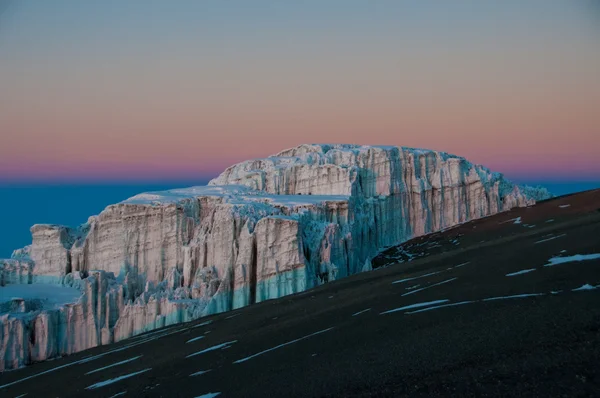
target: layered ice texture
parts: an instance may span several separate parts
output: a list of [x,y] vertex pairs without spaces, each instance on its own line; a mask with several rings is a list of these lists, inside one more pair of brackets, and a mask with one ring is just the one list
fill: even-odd
[[140,194],[107,208],[77,228],[52,225],[33,225],[31,246],[15,251],[11,259],[0,262],[0,369],[8,369],[128,338],[151,330],[302,291],[329,281],[371,269],[371,260],[380,249],[418,236],[519,206],[525,206],[550,196],[546,190],[518,187],[484,167],[471,164],[463,158],[436,151],[386,146],[324,145],[301,145],[267,158],[246,161],[228,168],[206,186]]

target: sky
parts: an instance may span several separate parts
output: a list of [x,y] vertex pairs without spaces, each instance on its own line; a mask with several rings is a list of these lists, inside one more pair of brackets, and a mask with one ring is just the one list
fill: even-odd
[[19,182],[202,180],[212,177],[231,164],[253,157],[263,157],[302,143],[344,143],[396,145],[436,149],[458,154],[517,180],[600,181],[600,7],[597,0],[409,1],[398,0],[210,1],[109,0],[105,1],[58,0],[0,0],[0,181]]

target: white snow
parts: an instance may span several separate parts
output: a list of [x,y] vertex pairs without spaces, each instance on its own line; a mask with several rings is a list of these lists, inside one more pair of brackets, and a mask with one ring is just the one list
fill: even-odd
[[380,315],[392,313],[405,310],[408,309],[424,307],[448,302],[450,300],[446,299],[442,299],[444,300],[438,300],[427,302],[418,303],[406,306],[405,306],[390,310],[380,313]]
[[531,297],[542,296],[545,294],[543,293],[534,293],[530,294],[523,294],[504,296],[486,298],[480,301],[491,301],[509,299],[522,298]]
[[600,259],[600,253],[596,254],[578,254],[570,256],[558,257],[553,257],[549,259],[549,263],[544,265],[547,267],[565,263],[574,262],[586,261]]
[[[470,264],[470,262],[466,262],[450,267],[446,268],[446,269],[441,271],[437,271],[414,277],[406,278],[392,282],[392,284],[404,283],[405,282],[414,280],[438,274],[444,272]],[[410,288],[406,288],[408,290],[420,285],[416,285]]]
[[453,268],[457,268],[470,264],[470,262],[465,262],[460,264],[453,266],[455,267],[450,267]]
[[77,302],[82,295],[82,292],[75,288],[60,285],[44,284],[9,284],[0,288],[0,303],[11,301],[14,298],[20,298],[25,300],[36,299],[42,300],[46,309],[53,308],[58,308],[62,305]]
[[534,242],[534,244],[537,244],[549,241],[562,237],[566,236],[566,234],[560,234],[562,235],[553,236],[549,238],[544,239]]
[[190,343],[196,341],[197,341],[204,338],[206,336],[198,336],[200,337],[193,338],[187,341],[186,343]]
[[195,328],[208,325],[212,323],[214,321],[210,320],[208,321],[206,321],[196,325],[192,326],[192,328]]
[[218,392],[209,392],[211,393],[204,394],[200,396],[194,397],[197,398],[213,398],[218,396],[222,393]]
[[554,222],[554,219],[549,219],[544,222],[548,223]]
[[447,283],[448,283],[457,279],[455,276],[454,278],[453,278],[446,280],[418,289],[410,291],[401,295],[402,297],[405,296],[413,294],[427,289],[437,286]]
[[121,365],[127,363],[131,362],[138,359],[142,357],[142,355],[115,363],[98,369],[86,373],[86,375],[92,374],[106,369]]
[[151,336],[153,336],[164,333],[166,331],[171,330],[177,328],[177,326],[172,326],[170,327],[162,328],[151,332],[145,333],[135,336],[130,339],[131,341],[145,339]]
[[[412,314],[443,308],[463,305],[480,302],[491,301],[506,299],[524,298],[529,297],[545,295],[542,293],[540,294],[524,294],[508,296],[497,297],[487,298],[479,300],[471,300],[434,306],[419,310],[404,313],[406,314]],[[400,310],[405,308],[401,308]]]
[[[411,287],[406,287],[405,290],[412,290],[417,288],[422,285],[420,284],[416,284],[418,285],[409,286]],[[452,268],[447,268],[450,269]]]
[[191,354],[185,357],[188,358],[193,357],[204,353],[216,350],[221,349],[229,348],[232,344],[234,344],[238,341],[237,340],[231,341],[220,344],[210,347],[198,352]]
[[578,291],[593,290],[598,288],[600,286],[593,286],[589,284],[585,284],[580,287],[575,289],[572,289],[573,292]]
[[498,224],[510,223],[508,222],[513,222],[513,224],[521,224],[521,216],[501,222]]
[[251,356],[232,362],[235,364],[241,363],[249,360],[256,357],[275,350],[294,343],[301,341],[320,334],[327,332],[335,328],[332,327],[325,329],[308,335],[288,342],[279,345],[252,355]]
[[122,391],[124,392],[120,392],[116,394],[115,394],[108,398],[113,398],[124,395],[128,392],[126,391]]
[[237,313],[233,315],[231,315],[225,318],[226,319],[230,319],[238,316],[242,314],[241,313]]
[[404,313],[407,314],[412,314],[429,311],[432,310],[442,308],[456,306],[467,304],[475,302],[476,301],[464,301],[460,302],[454,303],[440,305],[426,308]]
[[570,204],[567,204],[563,205],[559,205],[559,208],[567,208],[571,206]]
[[[443,308],[463,305],[481,302],[501,300],[508,299],[513,299],[533,297],[541,296],[546,295],[543,293],[534,293],[530,294],[522,294],[506,296],[496,297],[487,298],[478,300],[471,300],[432,306],[414,311],[407,312],[404,314],[413,314]],[[589,284],[585,284],[578,288],[571,290],[575,292],[580,291],[587,291],[591,290],[600,289],[600,285],[594,286]],[[556,295],[562,292],[562,291],[553,291],[549,292],[553,295]],[[404,307],[396,310],[401,310],[409,307]]]
[[189,375],[191,377],[201,375],[209,372],[213,369],[208,369],[210,370],[204,370],[193,373]]
[[407,278],[399,280],[392,282],[392,284],[404,283],[405,282],[409,281],[426,277],[438,274],[442,272],[443,271],[436,271],[438,272],[434,272],[419,276],[415,277]]
[[352,316],[356,316],[369,311],[372,309],[370,308],[354,313]]
[[137,372],[131,373],[124,375],[111,379],[94,384],[87,387],[86,386],[86,390],[91,390],[99,388],[130,378],[146,372],[152,370],[152,368],[148,368]]
[[527,269],[511,273],[504,275],[508,277],[524,274],[535,271],[537,269],[533,268],[531,269]]

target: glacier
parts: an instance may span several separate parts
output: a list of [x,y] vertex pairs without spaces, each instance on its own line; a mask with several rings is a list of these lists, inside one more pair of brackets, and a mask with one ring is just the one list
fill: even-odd
[[31,227],[32,245],[14,251],[11,258],[0,261],[0,371],[119,341],[159,328],[303,291],[327,282],[372,269],[371,260],[380,250],[412,238],[551,197],[546,189],[516,186],[501,175],[445,152],[392,146],[377,146],[304,144],[266,158],[249,160],[230,167],[206,186],[143,193],[111,206],[78,227],[40,224]]

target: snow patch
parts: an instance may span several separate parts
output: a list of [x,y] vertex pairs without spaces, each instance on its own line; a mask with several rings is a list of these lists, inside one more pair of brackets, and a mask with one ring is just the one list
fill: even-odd
[[127,363],[131,362],[138,359],[142,357],[142,355],[115,363],[98,369],[86,373],[86,375],[92,374],[106,369],[108,369],[117,366]]
[[598,288],[600,286],[593,286],[589,284],[585,284],[580,287],[575,289],[572,289],[572,291],[577,292],[575,291],[580,291],[593,290]]
[[408,312],[405,313],[407,314],[412,314],[429,311],[432,310],[441,308],[457,306],[472,303],[476,301],[463,301],[461,302],[453,303],[440,305],[426,308],[414,311]]
[[534,242],[534,244],[537,244],[549,241],[562,237],[566,236],[566,234],[560,234],[562,235],[553,236],[549,238],[541,240]]
[[448,283],[457,279],[457,277],[453,277],[455,278],[448,279],[441,282],[418,289],[410,291],[401,295],[402,297],[405,296],[413,294],[427,289],[437,286],[447,283]]
[[503,224],[511,222],[513,222],[513,224],[521,224],[521,216],[507,220],[504,221],[499,223],[499,224]]
[[508,277],[524,274],[535,271],[537,269],[533,268],[531,269],[527,269],[511,273],[504,275]]
[[234,344],[238,341],[237,340],[231,341],[220,344],[210,347],[198,352],[191,354],[185,357],[188,358],[193,357],[204,353],[220,349],[224,349],[228,348],[233,344]]
[[260,352],[239,360],[232,362],[235,364],[241,363],[249,360],[256,357],[275,350],[294,343],[301,341],[320,334],[327,332],[335,328],[332,327],[331,326],[330,328],[319,331],[297,339],[287,342],[266,350]]
[[210,370],[204,370],[193,373],[189,375],[190,377],[197,376],[210,372],[213,369],[208,369]]
[[91,385],[87,387],[86,386],[86,390],[91,390],[99,388],[130,378],[149,371],[153,369],[152,368],[148,368],[143,370],[136,372],[120,376],[116,378],[111,379]]
[[510,299],[522,298],[531,297],[542,296],[545,294],[543,293],[532,293],[530,294],[523,294],[504,296],[494,297],[482,299],[481,301],[492,301]]
[[600,259],[600,253],[596,254],[584,254],[586,255],[578,254],[570,256],[558,257],[553,257],[549,259],[549,263],[544,265],[547,267],[565,263],[574,262],[586,261]]
[[448,302],[450,300],[446,299],[442,299],[444,300],[438,300],[426,302],[418,303],[406,306],[405,306],[390,310],[380,313],[380,315],[382,315],[396,312],[401,311],[408,309],[424,307]]
[[419,276],[415,277],[407,278],[399,280],[392,282],[392,284],[404,283],[405,282],[422,278],[438,274],[442,272],[443,271],[436,271],[438,272],[434,272]]
[[192,326],[192,328],[195,328],[205,326],[210,324],[214,321],[210,320],[208,321],[206,321],[196,325]]
[[354,313],[352,316],[356,316],[369,311],[372,309],[370,308]]

